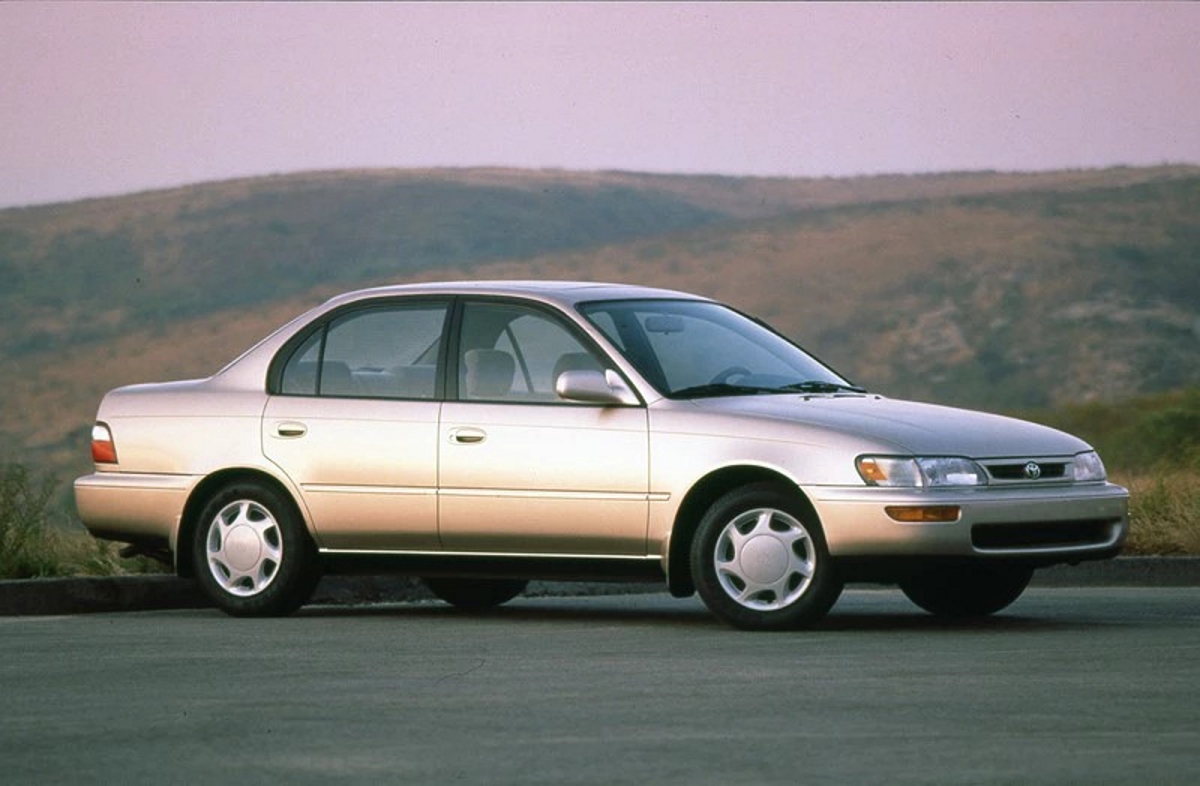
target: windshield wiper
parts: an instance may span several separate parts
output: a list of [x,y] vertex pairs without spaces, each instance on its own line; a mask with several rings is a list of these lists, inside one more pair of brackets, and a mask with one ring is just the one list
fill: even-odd
[[857,386],[825,381],[810,380],[781,386],[767,387],[725,383],[708,383],[685,388],[671,393],[669,397],[675,399],[683,399],[728,396],[781,394],[797,392],[802,393],[831,393],[848,392],[858,394],[868,393],[866,389]]
[[782,392],[778,389],[725,383],[708,383],[680,389],[669,394],[669,398],[676,399],[683,399],[728,396],[770,394]]
[[782,386],[776,390],[782,391],[808,393],[836,393],[840,392],[867,393],[867,389],[857,386],[827,381],[810,380],[802,382],[794,383]]

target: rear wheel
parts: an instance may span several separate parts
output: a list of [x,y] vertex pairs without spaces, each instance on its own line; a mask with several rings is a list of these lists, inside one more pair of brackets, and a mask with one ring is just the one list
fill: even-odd
[[459,608],[479,610],[499,606],[516,597],[524,590],[528,583],[524,580],[512,579],[431,578],[424,578],[425,583],[438,598]]
[[931,570],[928,574],[908,578],[900,583],[900,588],[909,599],[926,611],[939,616],[952,617],[978,617],[990,615],[1007,607],[1021,595],[1032,578],[1033,568],[1024,565],[972,564]]
[[236,616],[276,616],[290,613],[307,601],[315,588],[319,575],[315,548],[294,506],[274,489],[256,482],[242,482],[227,486],[214,495],[203,509],[193,544],[194,570],[201,588],[223,611]]
[[738,628],[758,630],[794,629],[812,624],[828,613],[843,587],[828,551],[820,525],[795,495],[773,484],[754,484],[731,491],[717,500],[703,517],[692,544],[691,561],[693,580],[702,599],[714,614]]

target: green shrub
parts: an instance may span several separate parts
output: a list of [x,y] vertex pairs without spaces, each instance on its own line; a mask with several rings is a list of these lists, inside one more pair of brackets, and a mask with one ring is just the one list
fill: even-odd
[[24,465],[9,463],[0,467],[0,578],[19,578],[50,574],[55,571],[55,557],[47,549],[48,517],[49,504],[53,494],[53,483],[47,478],[36,478]]
[[61,518],[63,526],[67,523],[66,515],[52,506],[56,486],[52,478],[37,475],[22,464],[9,462],[0,465],[0,579],[15,579],[75,575],[112,575],[120,573],[152,571],[156,568],[144,559],[128,560],[120,559],[117,545],[96,540],[82,529],[56,525],[56,520]]

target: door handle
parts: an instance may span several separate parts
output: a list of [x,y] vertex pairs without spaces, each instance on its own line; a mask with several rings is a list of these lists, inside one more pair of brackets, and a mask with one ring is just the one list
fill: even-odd
[[486,432],[481,429],[475,428],[454,428],[449,433],[449,438],[452,443],[461,444],[475,444],[482,443],[486,438]]
[[307,431],[305,424],[297,422],[283,422],[276,425],[276,433],[279,437],[288,438],[297,438],[305,435]]

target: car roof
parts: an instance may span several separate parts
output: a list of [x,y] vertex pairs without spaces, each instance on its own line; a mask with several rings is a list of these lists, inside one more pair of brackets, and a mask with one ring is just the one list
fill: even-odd
[[607,300],[668,298],[675,299],[708,300],[702,296],[680,291],[636,285],[579,281],[539,280],[467,280],[465,281],[431,282],[384,286],[357,290],[338,295],[326,303],[327,307],[369,298],[420,295],[469,295],[529,297],[566,306],[588,301]]

